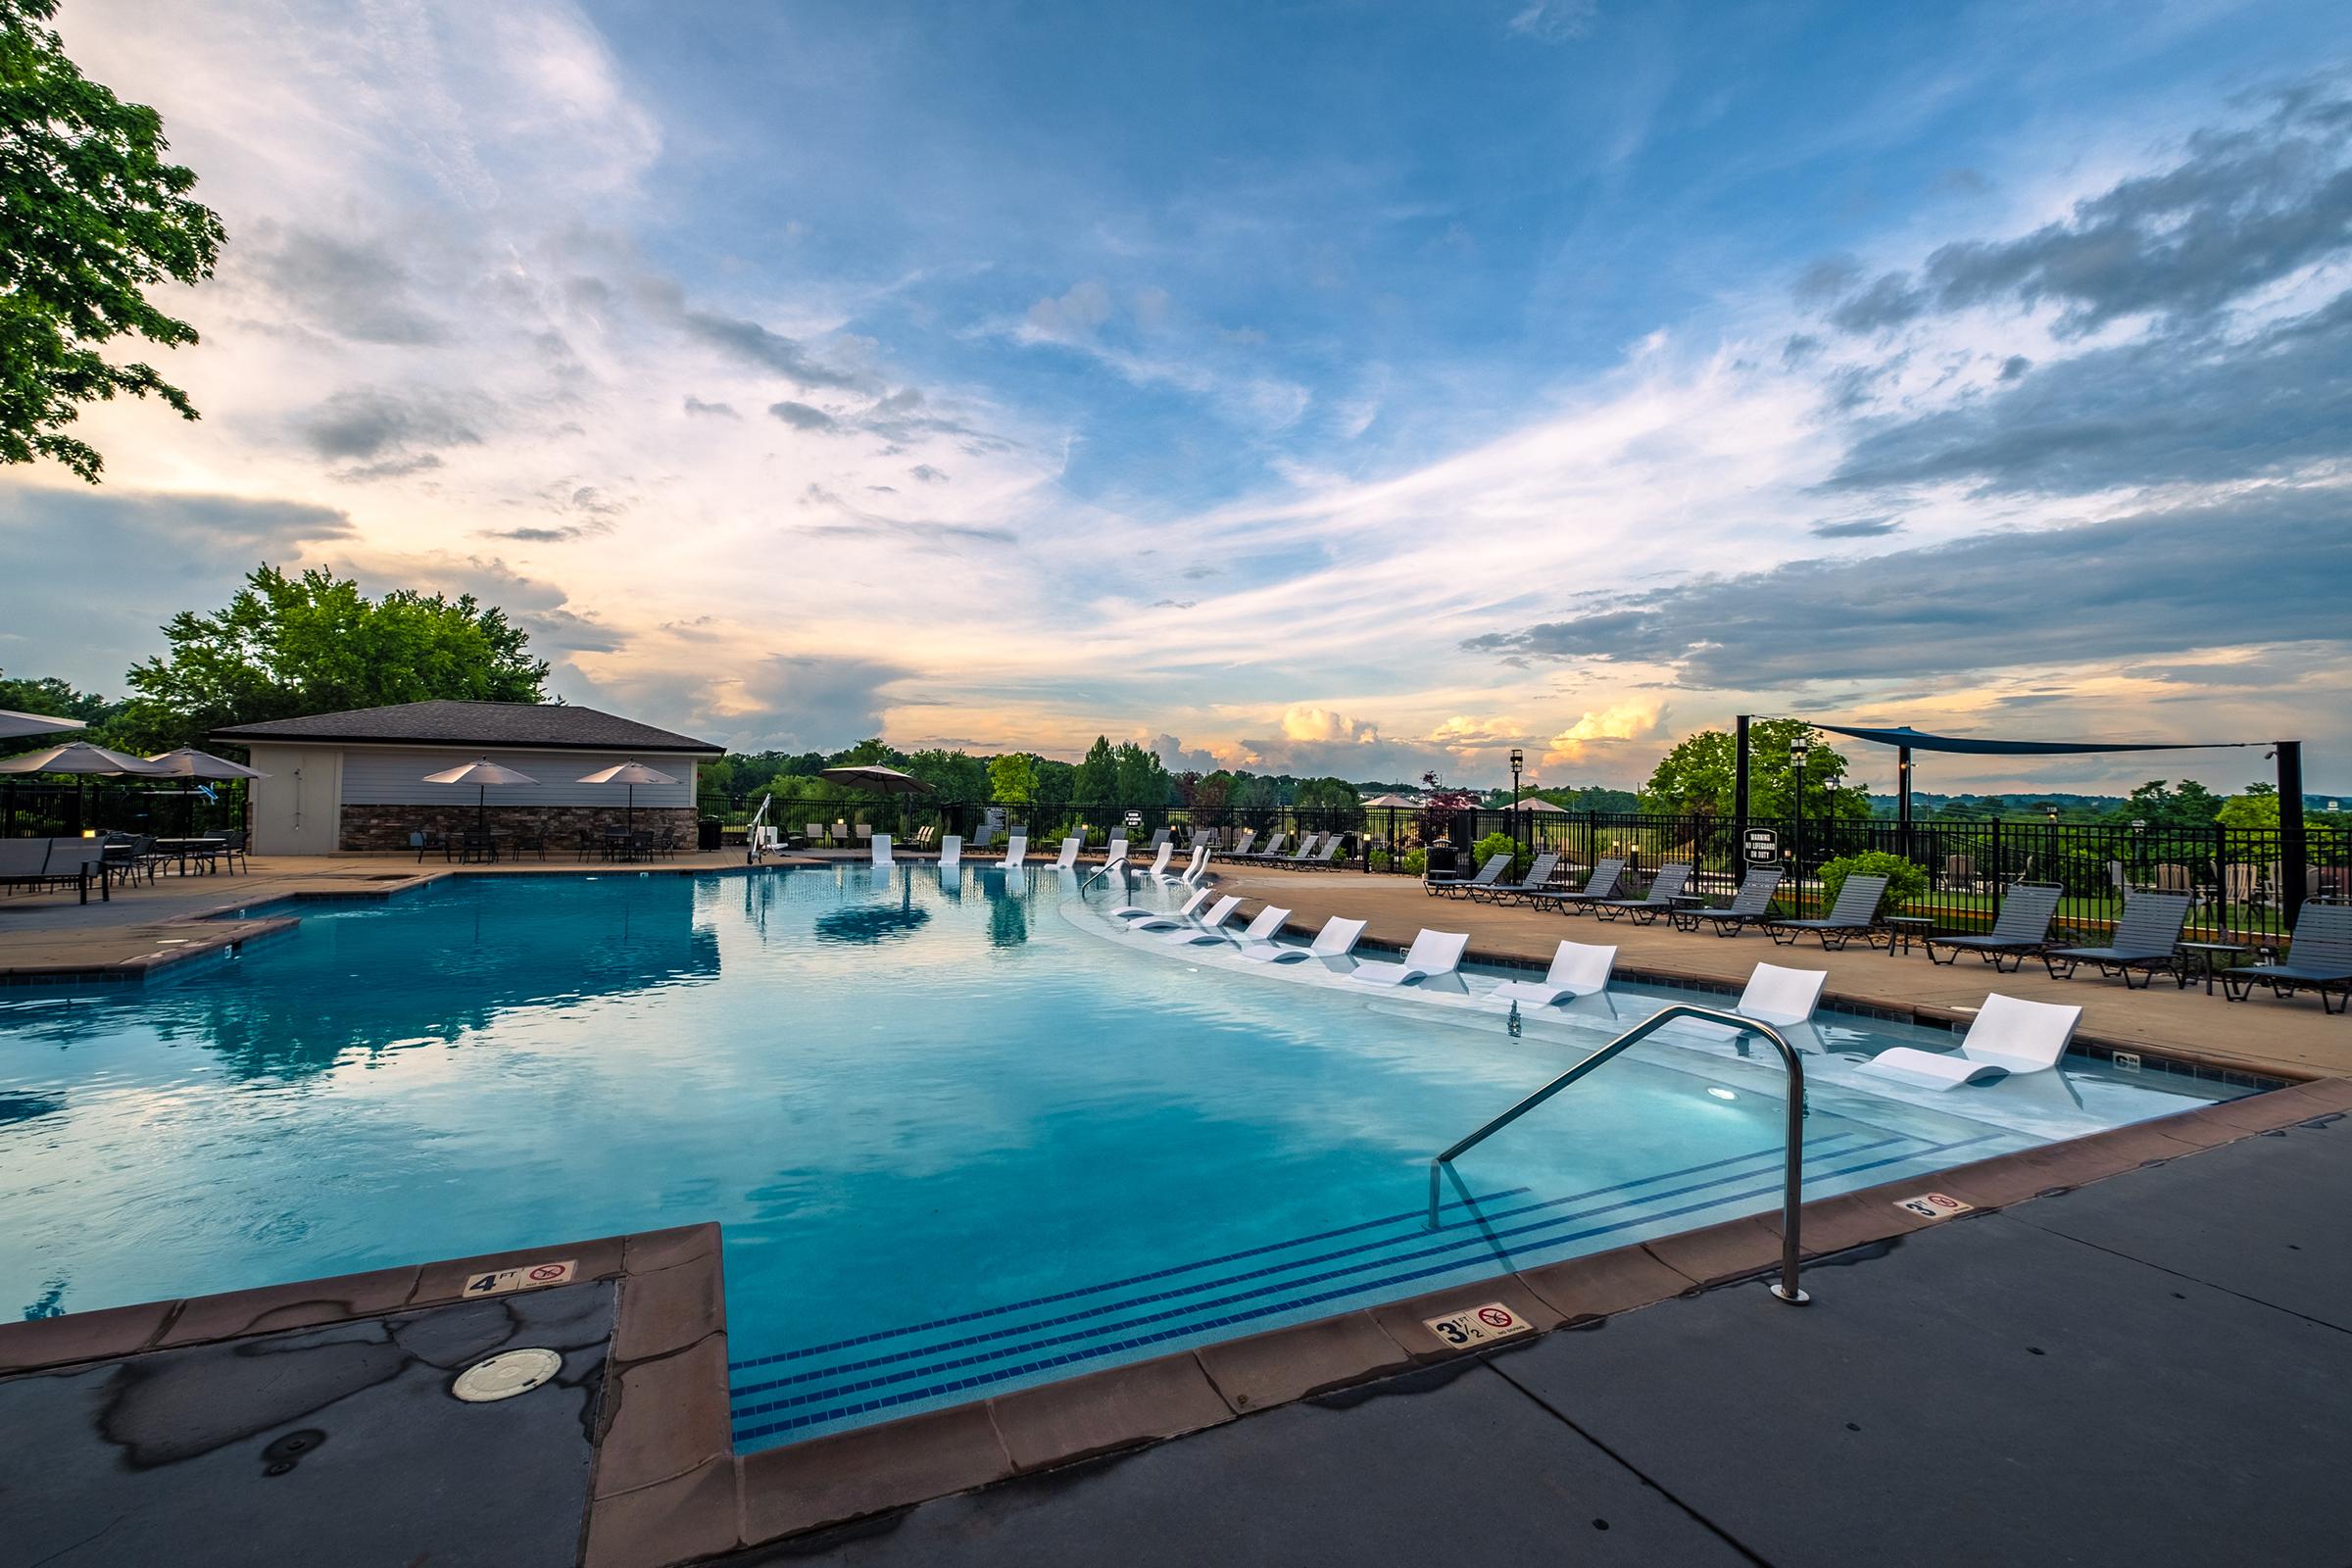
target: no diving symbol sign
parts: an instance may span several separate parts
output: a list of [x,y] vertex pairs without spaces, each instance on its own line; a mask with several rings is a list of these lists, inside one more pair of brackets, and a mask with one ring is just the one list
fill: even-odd
[[1532,1326],[1501,1303],[1491,1302],[1478,1307],[1438,1319],[1424,1320],[1431,1333],[1446,1346],[1468,1346],[1532,1331]]
[[503,1294],[518,1290],[545,1288],[569,1283],[575,1275],[576,1260],[562,1260],[481,1273],[469,1276],[462,1293],[465,1297],[482,1297]]
[[1939,1193],[1929,1193],[1896,1201],[1895,1206],[1920,1217],[1932,1220],[1937,1220],[1972,1211],[1974,1205]]

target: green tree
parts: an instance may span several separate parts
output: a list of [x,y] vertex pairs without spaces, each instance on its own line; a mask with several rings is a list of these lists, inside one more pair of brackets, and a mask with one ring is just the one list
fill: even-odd
[[872,737],[861,741],[843,751],[832,755],[825,760],[824,766],[889,766],[903,769],[908,760],[905,754],[890,746],[879,737]]
[[1036,781],[1033,801],[1042,808],[1067,808],[1075,799],[1076,768],[1071,764],[1050,759],[1034,759]]
[[1035,799],[1037,788],[1037,774],[1034,759],[1023,753],[1007,753],[995,758],[987,766],[994,801],[1009,805],[1025,806]]
[[[1642,793],[1643,808],[1653,810],[1732,816],[1736,811],[1737,737],[1729,731],[1703,730],[1685,738],[1662,758]],[[1811,727],[1798,719],[1762,719],[1750,725],[1750,814],[1762,818],[1791,814],[1795,774],[1791,746],[1799,736],[1811,734]],[[1817,742],[1811,746],[1804,769],[1804,810],[1807,817],[1867,818],[1871,812],[1866,789],[1844,784],[1848,763],[1837,750]]]
[[1164,764],[1154,753],[1133,742],[1123,742],[1113,752],[1115,777],[1113,801],[1122,808],[1163,809],[1172,804],[1174,797],[1173,782]]
[[453,600],[404,589],[371,600],[353,582],[317,568],[293,578],[263,564],[221,611],[210,614],[182,612],[162,629],[171,651],[128,671],[133,697],[123,720],[124,736],[149,749],[197,743],[214,727],[331,710],[439,699],[530,703],[541,702],[548,663],[529,656],[527,634],[508,621],[503,611],[465,595]]
[[989,799],[992,786],[986,767],[975,758],[956,750],[928,750],[909,754],[904,769],[929,786],[940,801],[957,803],[978,803]]
[[2178,831],[2211,827],[2223,807],[2223,801],[2200,783],[2185,779],[2176,789],[2169,780],[2151,780],[2132,790],[2122,807],[2110,813],[2110,820],[2121,824],[2140,819],[2152,827]]
[[0,677],[0,709],[83,720],[88,727],[83,731],[32,735],[0,740],[0,756],[43,749],[77,738],[109,744],[126,708],[123,703],[74,688],[70,682],[55,676],[16,679]]
[[1075,768],[1073,801],[1081,807],[1096,808],[1118,804],[1118,763],[1113,750],[1106,737],[1099,736]]
[[100,346],[127,334],[169,347],[197,342],[195,327],[149,303],[142,288],[169,280],[190,285],[212,274],[224,233],[217,215],[187,195],[197,180],[191,170],[166,162],[160,115],[146,106],[126,103],[81,74],[50,26],[57,0],[0,0],[0,461],[20,465],[47,455],[88,482],[97,483],[104,462],[97,450],[66,433],[83,403],[153,394],[190,421],[200,416],[186,396],[144,363],[114,364]]
[[1326,810],[1348,809],[1360,806],[1361,798],[1353,785],[1334,777],[1302,779],[1295,790],[1294,804],[1300,808]]

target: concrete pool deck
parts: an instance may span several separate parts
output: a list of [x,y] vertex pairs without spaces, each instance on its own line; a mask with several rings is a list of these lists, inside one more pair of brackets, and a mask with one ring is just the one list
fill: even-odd
[[[650,1568],[685,1563],[993,1564],[1609,1561],[1793,1564],[2038,1562],[2341,1564],[2352,1521],[2340,1390],[2352,1380],[2352,1259],[2340,1214],[2352,1197],[2352,1080],[2297,1086],[1943,1172],[1932,1180],[1969,1210],[1922,1218],[1885,1187],[1806,1204],[1803,1235],[1811,1306],[1778,1303],[1755,1281],[1778,1257],[1776,1224],[1755,1217],[739,1458],[728,1443],[725,1318],[717,1227],[698,1226],[0,1326],[0,1497],[11,1505],[8,1553],[52,1567],[118,1562],[556,1563]],[[556,1349],[562,1375],[510,1402],[469,1406],[447,1396],[458,1370],[518,1345]],[[1530,1330],[1485,1347],[1450,1348],[1425,1318],[1502,1301]]]

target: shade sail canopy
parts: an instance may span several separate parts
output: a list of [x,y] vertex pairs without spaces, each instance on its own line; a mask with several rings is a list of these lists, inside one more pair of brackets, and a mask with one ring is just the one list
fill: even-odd
[[170,770],[135,756],[112,751],[89,742],[75,741],[42,751],[0,760],[0,774],[61,774],[86,776],[166,776]]
[[850,765],[823,769],[819,776],[829,781],[864,787],[885,794],[931,793],[930,785],[900,770],[880,765]]
[[251,780],[269,778],[269,774],[191,748],[181,748],[146,759],[163,771],[176,777],[207,780]]
[[1418,808],[1422,803],[1418,800],[1404,795],[1391,793],[1376,797],[1363,803],[1366,808]]
[[2217,743],[2133,743],[2130,744],[2006,740],[1931,735],[1906,726],[1876,728],[1815,723],[1810,727],[1879,744],[1924,751],[1977,755],[2038,756],[2231,748],[2269,744],[2256,742]]
[[1527,797],[1518,802],[1515,809],[1524,812],[1535,812],[1567,814],[1563,808],[1538,797]]
[[681,782],[675,777],[631,760],[585,775],[576,781],[585,784],[607,784],[619,783],[632,788],[639,785],[670,785]]
[[477,760],[476,761],[424,776],[422,782],[452,785],[470,783],[482,786],[537,785],[536,779],[519,771]]
[[84,722],[77,719],[4,710],[0,710],[0,739],[4,739],[84,729]]

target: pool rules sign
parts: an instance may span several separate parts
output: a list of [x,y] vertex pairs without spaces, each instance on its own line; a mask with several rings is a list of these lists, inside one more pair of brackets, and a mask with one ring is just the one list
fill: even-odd
[[1491,1302],[1452,1315],[1423,1321],[1431,1333],[1447,1346],[1464,1347],[1501,1339],[1532,1331],[1532,1326],[1500,1302]]

